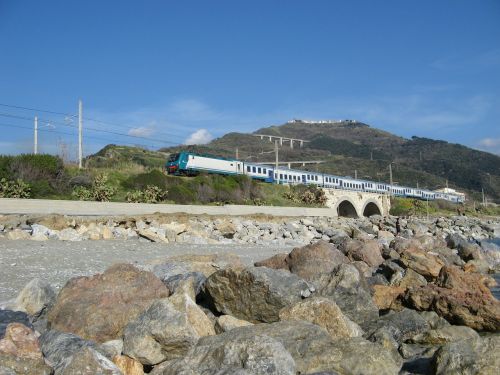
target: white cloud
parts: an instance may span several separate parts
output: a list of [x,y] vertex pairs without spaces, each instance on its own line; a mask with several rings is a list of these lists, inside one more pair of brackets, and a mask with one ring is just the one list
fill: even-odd
[[206,144],[210,142],[213,138],[213,136],[205,129],[199,129],[193,133],[185,140],[184,144],[190,145],[199,144]]
[[148,137],[154,134],[155,130],[151,127],[146,127],[142,126],[144,127],[138,127],[130,129],[127,134],[133,136]]
[[500,138],[486,138],[482,139],[477,143],[481,146],[489,148],[494,147],[500,147]]

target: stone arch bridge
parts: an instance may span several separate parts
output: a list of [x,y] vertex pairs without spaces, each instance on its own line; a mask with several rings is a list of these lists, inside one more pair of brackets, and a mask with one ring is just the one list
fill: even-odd
[[324,188],[327,199],[327,206],[335,210],[338,216],[349,217],[354,218],[364,216],[380,215],[384,216],[389,214],[390,206],[390,199],[388,195],[373,193]]

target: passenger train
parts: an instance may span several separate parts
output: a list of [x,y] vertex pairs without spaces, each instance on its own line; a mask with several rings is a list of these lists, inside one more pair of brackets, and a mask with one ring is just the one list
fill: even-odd
[[457,203],[465,201],[463,195],[437,192],[416,188],[402,186],[338,176],[323,173],[291,169],[259,164],[209,155],[184,151],[170,155],[165,167],[168,174],[177,175],[195,175],[201,172],[229,175],[246,175],[254,179],[269,183],[314,185],[319,187],[332,188],[355,191],[388,194],[396,196],[415,198],[425,200],[433,200],[440,199]]

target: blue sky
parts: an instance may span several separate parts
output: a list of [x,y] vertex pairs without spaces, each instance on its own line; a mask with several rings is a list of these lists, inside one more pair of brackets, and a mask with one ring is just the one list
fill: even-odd
[[[101,120],[107,124],[86,120],[84,127],[113,133],[86,130],[85,153],[93,152],[108,143],[142,144],[151,148],[190,141],[202,142],[230,131],[250,132],[267,125],[283,123],[292,118],[323,119],[355,119],[405,137],[414,135],[447,140],[500,154],[500,0],[340,1],[217,1],[28,1],[0,0],[0,103],[72,114],[76,113],[78,99],[82,97],[85,117]],[[30,152],[32,145],[31,117],[37,114],[41,117],[40,150],[55,153],[63,142],[75,156],[75,121],[62,115],[37,112],[0,106],[0,153]],[[154,140],[118,136],[114,132],[146,137]]]

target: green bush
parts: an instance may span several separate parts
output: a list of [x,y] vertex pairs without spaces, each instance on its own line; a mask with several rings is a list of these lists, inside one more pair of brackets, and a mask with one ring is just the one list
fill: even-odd
[[116,189],[108,184],[108,176],[104,173],[95,176],[90,189],[82,186],[78,186],[73,189],[72,195],[80,200],[109,201],[112,196],[116,193]]
[[15,156],[0,156],[0,178],[5,178],[8,180],[14,180],[21,179],[32,186],[32,195],[35,197],[45,197],[60,193],[67,191],[67,185],[63,161],[58,157],[45,154],[33,155],[35,154],[23,154]]
[[131,191],[126,194],[126,198],[127,202],[132,203],[157,203],[161,202],[165,200],[168,192],[156,186],[152,185],[148,185],[144,191],[138,190]]
[[20,179],[14,181],[10,181],[3,177],[0,181],[0,198],[30,198],[30,186]]

